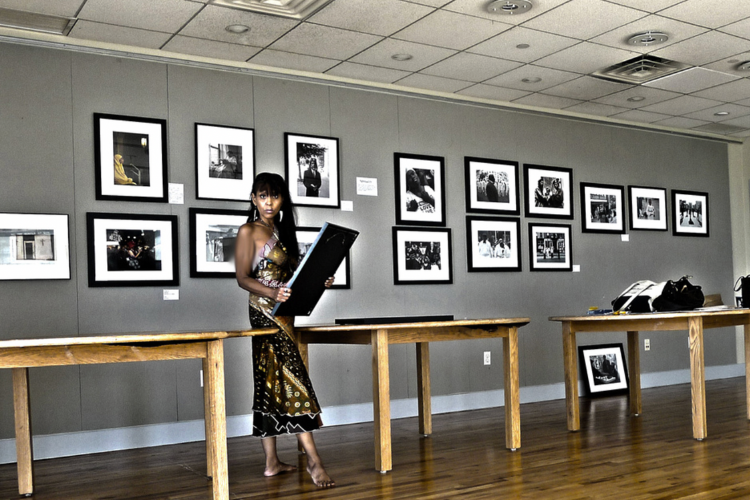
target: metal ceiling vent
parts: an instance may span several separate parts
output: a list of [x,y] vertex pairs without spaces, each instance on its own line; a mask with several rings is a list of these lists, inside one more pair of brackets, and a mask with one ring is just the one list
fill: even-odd
[[689,65],[649,55],[643,55],[594,72],[592,76],[616,82],[631,84],[641,84],[655,80],[659,78],[679,72],[690,67]]
[[209,3],[219,6],[232,8],[299,20],[304,20],[333,0],[209,0]]

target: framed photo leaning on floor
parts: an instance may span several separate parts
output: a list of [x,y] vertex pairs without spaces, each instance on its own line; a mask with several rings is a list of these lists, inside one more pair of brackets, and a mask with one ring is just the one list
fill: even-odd
[[580,365],[588,395],[600,395],[605,394],[610,395],[627,393],[629,381],[622,344],[602,344],[604,345],[579,346]]

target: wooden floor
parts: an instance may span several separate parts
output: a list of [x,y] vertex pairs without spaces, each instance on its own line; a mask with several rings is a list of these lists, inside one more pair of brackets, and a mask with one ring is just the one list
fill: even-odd
[[[643,416],[628,417],[626,395],[581,401],[581,432],[567,432],[564,400],[521,405],[523,447],[515,453],[504,449],[503,414],[500,408],[435,416],[433,437],[420,438],[414,417],[393,422],[393,472],[382,475],[373,470],[372,424],[361,424],[327,428],[315,433],[320,451],[338,486],[331,490],[316,490],[305,473],[294,473],[267,479],[263,477],[263,459],[259,441],[251,437],[229,439],[229,481],[231,499],[446,499],[450,498],[473,499],[498,498],[515,499],[750,499],[750,422],[746,419],[744,377],[707,382],[708,438],[703,443],[691,439],[690,386],[683,385],[643,390]],[[205,477],[204,443],[188,444],[40,461],[36,462],[36,500],[152,499],[209,500],[210,484]],[[0,466],[0,498],[17,498],[15,464]],[[295,440],[286,438],[279,441],[281,457],[304,469],[304,458],[296,453]]]

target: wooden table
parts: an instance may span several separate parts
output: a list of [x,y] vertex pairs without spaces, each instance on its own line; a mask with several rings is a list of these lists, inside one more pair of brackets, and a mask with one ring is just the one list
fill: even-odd
[[[640,378],[639,331],[670,331],[683,330],[688,331],[691,378],[693,437],[699,441],[707,436],[705,392],[704,344],[703,338],[705,329],[744,325],[745,350],[746,360],[750,360],[750,309],[730,309],[717,311],[698,311],[667,313],[648,313],[644,314],[550,317],[550,321],[561,321],[562,326],[565,384],[568,430],[573,431],[580,430],[580,422],[578,398],[578,378],[576,344],[576,332],[598,332],[627,331],[630,389],[630,412],[639,416],[642,412]],[[750,361],[746,365],[747,403],[747,415],[750,420]]]
[[389,362],[388,345],[393,344],[416,343],[418,391],[419,432],[424,435],[432,434],[429,346],[429,342],[501,337],[503,341],[505,416],[505,429],[506,447],[512,450],[520,449],[520,410],[518,368],[518,328],[531,321],[527,318],[510,318],[388,324],[315,326],[296,328],[301,353],[307,364],[308,344],[371,344],[372,356],[375,450],[375,469],[383,473],[392,470]]
[[203,362],[204,392],[207,462],[207,475],[212,478],[212,499],[217,500],[228,500],[227,456],[223,343],[225,338],[275,333],[278,329],[269,328],[246,331],[189,333],[144,334],[86,337],[12,340],[0,341],[0,368],[12,368],[19,495],[31,496],[34,492],[32,437],[31,429],[28,367],[34,367],[202,358]]

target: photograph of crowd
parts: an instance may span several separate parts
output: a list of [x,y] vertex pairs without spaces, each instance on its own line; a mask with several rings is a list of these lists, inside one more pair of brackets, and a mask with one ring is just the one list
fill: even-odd
[[208,174],[210,178],[243,180],[243,159],[242,146],[216,143],[208,143],[209,153],[209,170]]
[[590,222],[609,224],[618,224],[617,216],[618,217],[617,197],[615,195],[591,193],[589,197],[590,209]]
[[566,237],[565,233],[536,233],[536,263],[562,263],[566,262]]
[[159,251],[161,236],[159,230],[130,230],[106,229],[107,245],[107,271],[160,271],[162,267],[161,256]]
[[481,202],[508,203],[510,198],[510,185],[507,172],[492,170],[477,170],[476,194],[477,200]]
[[506,259],[510,258],[512,254],[511,249],[511,235],[510,231],[486,231],[480,230],[478,233],[479,243],[478,241],[477,249],[479,256],[487,258],[500,259]]
[[441,270],[441,247],[439,242],[419,241],[405,241],[406,270]]
[[698,200],[688,201],[690,200],[681,200],[679,206],[679,224],[683,227],[688,227],[703,228],[703,219],[702,215],[703,211],[702,201]]

